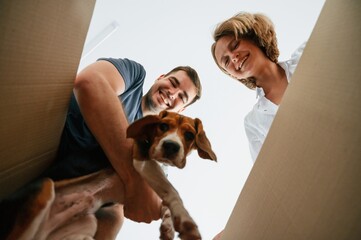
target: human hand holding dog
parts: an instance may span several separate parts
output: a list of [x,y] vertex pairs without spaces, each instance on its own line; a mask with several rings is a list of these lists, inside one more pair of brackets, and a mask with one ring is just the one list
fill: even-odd
[[161,215],[161,200],[157,194],[139,174],[135,170],[133,176],[125,184],[125,192],[124,213],[127,218],[137,222],[143,222],[150,223],[151,221],[160,219]]

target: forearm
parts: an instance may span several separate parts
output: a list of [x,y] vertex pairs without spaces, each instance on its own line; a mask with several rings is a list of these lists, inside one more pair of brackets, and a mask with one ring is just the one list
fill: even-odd
[[126,138],[126,128],[129,126],[121,104],[116,94],[109,83],[100,76],[95,76],[91,80],[82,79],[76,82],[74,90],[75,95],[83,116],[88,126],[106,154],[113,167],[120,177],[126,182],[134,171],[132,165],[132,140]]

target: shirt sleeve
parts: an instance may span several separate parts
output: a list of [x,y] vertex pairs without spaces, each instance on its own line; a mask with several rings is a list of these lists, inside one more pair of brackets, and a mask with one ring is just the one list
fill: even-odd
[[133,88],[136,86],[143,85],[146,73],[144,67],[140,64],[132,60],[130,60],[126,58],[122,59],[123,58],[99,58],[98,61],[103,60],[111,62],[117,69],[123,78],[125,83],[125,92],[129,89]]
[[291,56],[291,59],[299,59],[302,54],[307,43],[308,42],[305,42],[303,43],[295,50]]
[[285,62],[285,63],[287,66],[288,71],[288,75],[287,78],[290,79],[295,71],[296,68],[299,62],[304,50],[305,46],[306,46],[307,42],[305,42],[293,52],[290,59]]
[[251,156],[253,163],[255,162],[259,152],[262,146],[262,143],[261,134],[255,125],[251,123],[253,122],[250,118],[250,116],[246,116],[244,123],[246,135],[248,139],[250,151]]

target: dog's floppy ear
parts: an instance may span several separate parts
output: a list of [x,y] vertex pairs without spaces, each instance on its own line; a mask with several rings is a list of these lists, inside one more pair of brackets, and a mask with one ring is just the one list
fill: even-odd
[[211,147],[211,145],[203,129],[203,127],[202,123],[200,119],[196,118],[195,121],[196,131],[197,129],[196,138],[195,138],[198,154],[199,156],[204,159],[208,159],[212,160],[217,161],[217,158]]
[[127,127],[127,138],[131,138],[136,139],[145,134],[146,133],[145,128],[150,125],[152,124],[159,123],[160,119],[161,118],[157,115],[149,115],[135,121]]
[[159,116],[161,119],[167,116],[168,114],[167,110],[164,110],[160,112],[159,115]]

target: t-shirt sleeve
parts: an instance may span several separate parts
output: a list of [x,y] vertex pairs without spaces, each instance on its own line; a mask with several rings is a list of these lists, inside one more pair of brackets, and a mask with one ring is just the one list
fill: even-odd
[[146,72],[143,66],[140,64],[132,60],[130,60],[126,58],[122,59],[123,58],[99,58],[98,61],[103,60],[111,62],[117,69],[123,78],[125,83],[125,91],[136,86],[143,85],[144,80],[145,78]]

